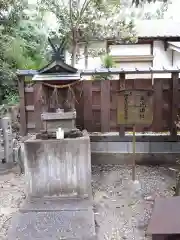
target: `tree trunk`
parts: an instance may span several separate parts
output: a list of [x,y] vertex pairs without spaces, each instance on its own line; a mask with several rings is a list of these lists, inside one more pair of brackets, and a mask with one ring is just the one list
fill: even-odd
[[88,47],[86,42],[84,49],[85,63],[85,69],[89,68],[88,67]]
[[76,59],[77,49],[77,44],[78,43],[74,42],[73,41],[72,52],[71,65],[74,67],[76,63]]

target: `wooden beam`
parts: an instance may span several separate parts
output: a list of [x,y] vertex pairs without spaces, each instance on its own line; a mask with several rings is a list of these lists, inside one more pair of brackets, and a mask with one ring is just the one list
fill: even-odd
[[92,105],[92,81],[83,81],[83,92],[84,108],[84,129],[85,129],[90,132],[94,131],[93,130],[93,122]]
[[122,56],[112,56],[113,60],[116,62],[146,62],[153,61],[154,57],[153,55],[131,55],[127,56],[126,55]]
[[26,105],[25,107],[26,111],[34,111],[34,105]]
[[152,40],[150,44],[151,44],[150,54],[153,56],[154,50],[154,42]]
[[35,129],[36,128],[36,124],[34,123],[28,123],[27,126],[28,129]]
[[35,119],[36,123],[35,121],[36,131],[37,133],[41,130],[43,126],[41,118],[42,108],[41,98],[42,96],[42,87],[43,87],[41,82],[37,82],[34,86],[34,101],[35,99],[34,106],[34,113]]
[[163,112],[163,81],[160,79],[155,79],[154,82],[154,91],[153,102],[154,106],[153,117],[153,131],[162,131]]
[[[125,80],[125,73],[121,73],[119,76],[119,90],[120,90],[126,87]],[[125,136],[125,126],[124,125],[120,125],[120,129],[119,134],[122,138],[123,137]]]
[[27,133],[27,127],[26,116],[25,101],[24,84],[25,76],[18,76],[18,85],[20,100],[20,132],[21,136],[25,136]]
[[101,83],[101,132],[109,132],[110,130],[110,81],[108,80],[102,80]]
[[25,92],[28,93],[34,92],[34,88],[32,87],[25,87]]
[[178,95],[179,91],[178,87],[179,83],[179,74],[178,72],[176,73],[172,73],[171,84],[171,130],[170,128],[171,136],[173,137],[177,137],[177,128],[175,123],[177,120],[179,100]]

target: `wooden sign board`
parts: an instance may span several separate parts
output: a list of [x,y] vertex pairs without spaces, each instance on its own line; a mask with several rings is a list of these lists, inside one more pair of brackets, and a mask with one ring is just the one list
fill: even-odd
[[152,124],[153,118],[153,103],[152,90],[135,90],[131,89],[133,90],[122,90],[119,95],[118,98],[117,124],[121,124],[126,125],[139,124],[148,125]]

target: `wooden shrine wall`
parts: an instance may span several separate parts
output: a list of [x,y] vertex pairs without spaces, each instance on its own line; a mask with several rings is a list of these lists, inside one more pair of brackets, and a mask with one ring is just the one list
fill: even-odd
[[[77,128],[86,129],[90,132],[101,132],[120,131],[123,136],[124,131],[132,131],[131,127],[118,126],[117,121],[117,95],[124,80],[102,80],[100,81],[83,81],[79,84],[75,86],[76,98],[77,122]],[[173,73],[171,79],[154,79],[154,84],[152,88],[152,79],[146,79],[126,80],[126,88],[131,89],[133,88],[138,89],[154,89],[153,118],[153,122],[151,126],[145,129],[140,125],[135,129],[138,131],[151,131],[156,132],[167,131],[171,131],[172,134],[176,134],[175,129],[174,122],[179,111],[180,88],[179,81],[177,73]],[[19,82],[20,101],[21,107],[20,111],[21,121],[21,134],[25,135],[29,132],[35,132],[35,128],[37,119],[37,114],[34,113],[34,108],[36,96],[35,95],[35,87],[33,86],[28,87],[22,78]]]

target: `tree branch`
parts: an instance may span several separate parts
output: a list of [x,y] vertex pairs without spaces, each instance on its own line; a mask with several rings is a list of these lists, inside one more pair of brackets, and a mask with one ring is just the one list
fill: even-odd
[[89,0],[85,0],[81,9],[79,13],[79,14],[76,25],[77,27],[78,25],[79,24],[82,17],[85,11],[89,5],[91,1],[92,0],[87,1]]
[[[136,0],[132,0],[132,5],[135,4],[137,6],[141,4],[149,3],[156,2],[158,1],[158,0]],[[160,0],[159,1],[161,1],[162,3],[162,1],[166,3],[167,2],[169,1],[167,0],[161,0],[163,1]]]

